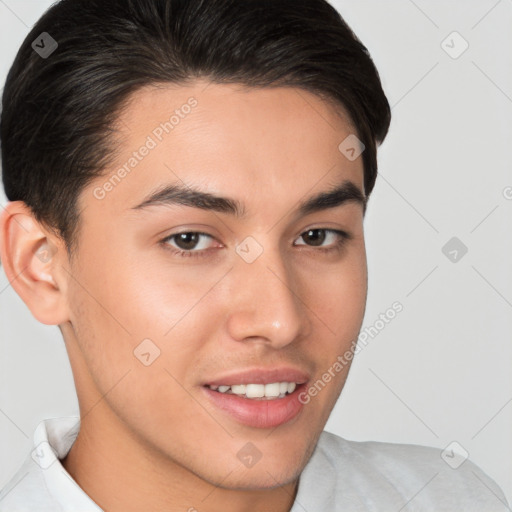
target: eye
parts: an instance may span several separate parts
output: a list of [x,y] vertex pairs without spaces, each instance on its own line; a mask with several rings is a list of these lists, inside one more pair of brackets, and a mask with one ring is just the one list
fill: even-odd
[[[183,232],[181,233],[177,233],[170,235],[162,240],[160,241],[164,246],[180,256],[200,256],[204,254],[208,248],[208,239],[213,239],[213,237],[207,233],[197,232]],[[175,246],[169,242],[174,241]]]
[[340,250],[347,240],[350,239],[350,235],[344,231],[324,228],[313,228],[315,229],[310,229],[301,234],[298,240],[300,239],[310,242],[306,244],[297,244],[300,245],[309,245],[315,247],[320,247],[320,251],[327,252],[333,250]]

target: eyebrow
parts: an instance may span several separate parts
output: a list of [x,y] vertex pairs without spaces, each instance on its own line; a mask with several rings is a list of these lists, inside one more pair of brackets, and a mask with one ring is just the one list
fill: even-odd
[[[232,215],[238,218],[244,218],[246,214],[245,206],[239,201],[232,198],[219,196],[188,186],[177,184],[172,184],[159,188],[151,193],[139,204],[130,209],[135,210],[141,210],[156,206],[168,206],[178,204],[190,207],[213,211]],[[299,203],[297,210],[300,217],[316,212],[334,208],[349,202],[355,202],[360,204],[365,212],[367,199],[359,188],[352,181],[347,180],[330,190],[321,192]]]

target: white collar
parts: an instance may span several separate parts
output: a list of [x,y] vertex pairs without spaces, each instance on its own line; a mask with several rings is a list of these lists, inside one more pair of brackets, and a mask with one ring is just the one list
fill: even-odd
[[34,432],[34,448],[31,453],[32,458],[40,468],[48,490],[53,497],[67,509],[79,512],[102,512],[101,508],[83,491],[59,461],[67,455],[77,436],[80,428],[80,417],[76,416],[68,416],[70,417],[52,418],[41,421]]

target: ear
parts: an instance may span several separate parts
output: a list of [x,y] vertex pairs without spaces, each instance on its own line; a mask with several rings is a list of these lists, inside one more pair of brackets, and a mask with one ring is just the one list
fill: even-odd
[[36,319],[45,325],[57,325],[65,322],[69,319],[65,294],[66,284],[62,270],[62,264],[67,261],[67,254],[63,242],[56,236],[47,231],[34,217],[29,207],[22,201],[11,201],[0,214],[0,259],[10,284],[28,307]]

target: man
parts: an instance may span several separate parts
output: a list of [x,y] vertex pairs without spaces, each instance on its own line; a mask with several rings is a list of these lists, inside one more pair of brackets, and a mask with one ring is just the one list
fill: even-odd
[[70,360],[80,407],[80,418],[49,418],[36,429],[33,451],[0,495],[0,510],[165,511],[434,510],[506,510],[503,492],[470,460],[455,471],[444,463],[437,450],[425,447],[348,441],[322,430],[347,378],[351,357],[339,361],[339,354],[352,354],[365,310],[367,278],[363,223],[365,208],[376,179],[376,146],[386,138],[391,113],[376,70],[366,50],[331,6],[322,0],[111,0],[61,0],[46,13],[27,36],[10,71],[4,91],[1,131],[4,188],[10,201],[0,219],[1,258],[9,281],[40,323],[60,326]]

